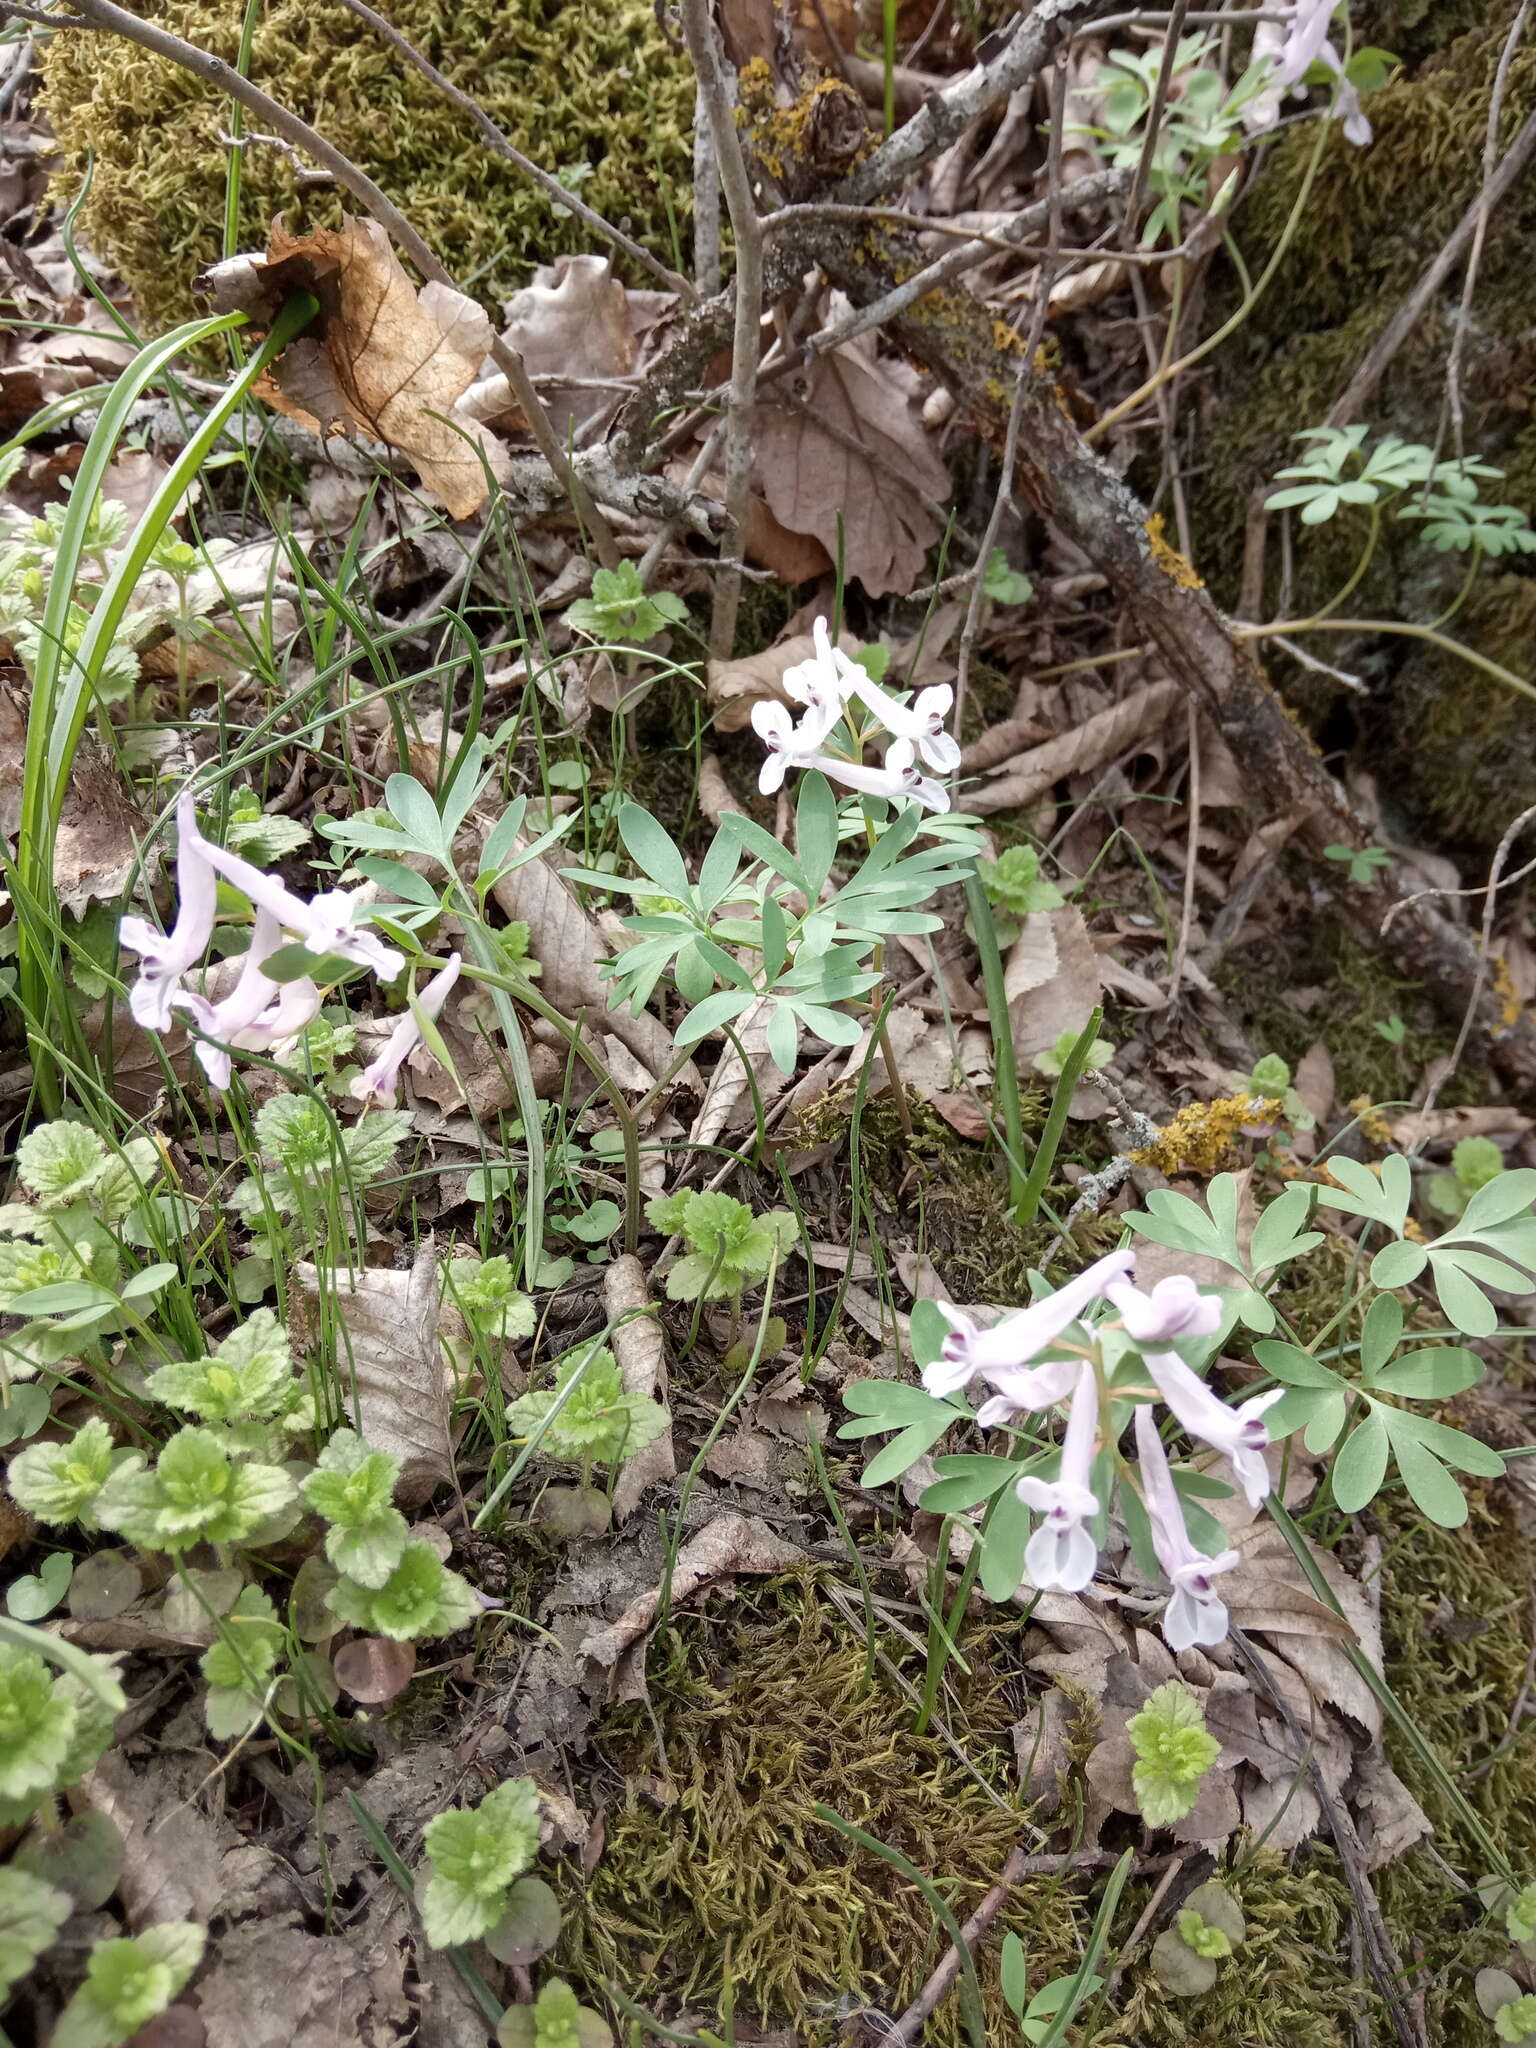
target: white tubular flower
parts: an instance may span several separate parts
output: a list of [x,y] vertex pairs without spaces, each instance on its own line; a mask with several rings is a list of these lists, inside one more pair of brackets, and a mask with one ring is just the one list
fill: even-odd
[[178,848],[176,868],[178,911],[171,933],[163,934],[141,917],[129,916],[120,919],[118,936],[122,945],[139,955],[144,964],[129,995],[130,1014],[142,1028],[163,1033],[171,1027],[173,1003],[182,977],[202,960],[213,932],[216,909],[216,874],[206,855],[206,844],[197,830],[192,795],[184,789],[177,804]]
[[848,670],[855,664],[831,643],[826,618],[816,618],[812,630],[815,651],[812,657],[787,669],[782,677],[782,686],[792,700],[808,707],[824,736],[843,717],[851,686]]
[[1168,1647],[1177,1653],[1197,1645],[1210,1646],[1223,1641],[1228,1631],[1228,1609],[1211,1584],[1214,1578],[1238,1565],[1239,1553],[1233,1548],[1209,1558],[1196,1550],[1191,1542],[1151,1405],[1141,1405],[1135,1412],[1135,1432],[1146,1505],[1156,1557],[1174,1589],[1160,1624]]
[[1037,1588],[1079,1592],[1092,1581],[1098,1554],[1086,1523],[1096,1514],[1100,1505],[1089,1484],[1097,1442],[1098,1390],[1093,1367],[1085,1361],[1080,1367],[1062,1445],[1058,1478],[1052,1483],[1028,1475],[1016,1483],[1018,1498],[1045,1518],[1026,1546],[1025,1572]]
[[1033,1367],[998,1367],[986,1372],[985,1376],[995,1392],[976,1413],[976,1423],[985,1429],[1009,1422],[1016,1413],[1035,1412],[1055,1405],[1073,1391],[1079,1360],[1067,1358],[1044,1361]]
[[1183,1336],[1211,1335],[1220,1327],[1224,1315],[1219,1300],[1201,1293],[1196,1283],[1186,1275],[1172,1275],[1156,1283],[1149,1295],[1128,1282],[1111,1282],[1103,1291],[1119,1313],[1127,1334],[1139,1344],[1166,1343]]
[[1270,1490],[1270,1478],[1263,1454],[1271,1439],[1262,1418],[1265,1412],[1284,1396],[1283,1386],[1251,1399],[1235,1410],[1217,1398],[1208,1385],[1173,1352],[1144,1352],[1146,1364],[1165,1402],[1185,1431],[1215,1449],[1228,1460],[1251,1506],[1257,1507]]
[[946,685],[931,686],[920,691],[911,706],[902,704],[873,680],[860,664],[844,656],[844,676],[849,693],[857,695],[895,738],[910,743],[928,766],[944,775],[959,766],[961,751],[958,741],[945,730],[944,721],[953,706],[953,689]]
[[951,1329],[944,1341],[940,1358],[922,1369],[922,1382],[927,1392],[941,1398],[960,1389],[978,1374],[997,1384],[1003,1371],[1028,1365],[1039,1359],[1092,1302],[1102,1297],[1109,1282],[1126,1279],[1134,1266],[1134,1253],[1128,1249],[1109,1253],[1054,1292],[988,1330],[980,1330],[970,1317],[950,1303],[936,1303]]
[[785,707],[775,701],[763,701],[753,707],[751,725],[768,751],[759,774],[759,789],[762,794],[773,794],[781,788],[789,769],[823,765],[819,751],[841,708],[824,724],[821,712],[814,704],[797,725]]
[[907,797],[936,812],[947,812],[950,807],[949,794],[942,786],[922,774],[915,766],[915,751],[911,740],[895,740],[886,753],[884,766],[880,768],[848,762],[818,751],[796,765],[817,768],[830,779],[862,793],[890,798]]
[[388,982],[397,976],[405,965],[403,955],[386,945],[377,933],[353,923],[356,894],[340,890],[322,891],[307,903],[276,878],[233,852],[213,846],[198,831],[187,799],[190,836],[203,860],[219,875],[248,897],[257,908],[267,910],[279,926],[317,957],[335,957],[369,969]]
[[1246,103],[1242,113],[1243,125],[1251,132],[1262,132],[1277,124],[1285,96],[1302,86],[1313,64],[1321,62],[1340,79],[1332,114],[1341,121],[1346,139],[1359,148],[1372,140],[1372,128],[1362,109],[1356,89],[1344,77],[1342,61],[1329,36],[1337,0],[1296,0],[1288,24],[1262,22],[1255,27],[1251,56],[1256,63],[1268,59],[1271,67],[1262,90]]
[[423,1038],[416,1010],[435,1021],[460,974],[462,959],[458,953],[452,954],[444,968],[427,983],[416,998],[416,1008],[401,1014],[377,1058],[350,1083],[350,1095],[365,1106],[390,1107],[398,1100],[398,1076],[401,1065]]
[[270,1006],[281,996],[283,987],[265,974],[262,963],[282,944],[282,929],[269,911],[258,909],[249,946],[233,988],[219,1003],[187,990],[175,990],[170,1001],[191,1014],[199,1030],[220,1043],[211,1045],[199,1039],[195,1052],[212,1085],[221,1092],[228,1088],[232,1068],[228,1047],[240,1033],[258,1025]]
[[236,1049],[267,1053],[280,1058],[304,1029],[319,1014],[322,1003],[321,991],[312,979],[303,977],[280,986],[276,1000],[251,1023],[234,1033],[231,1043]]

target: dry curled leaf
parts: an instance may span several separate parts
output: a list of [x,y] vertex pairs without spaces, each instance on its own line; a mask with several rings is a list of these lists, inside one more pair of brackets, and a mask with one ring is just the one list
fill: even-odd
[[[638,350],[629,315],[626,291],[614,277],[608,259],[592,254],[559,256],[553,266],[539,266],[531,283],[507,300],[505,338],[519,351],[530,376],[600,382],[625,377],[634,367]],[[562,443],[589,420],[614,405],[619,392],[556,386],[544,395],[551,422]]]
[[321,434],[360,433],[402,453],[455,519],[472,514],[487,497],[485,463],[504,470],[505,454],[485,426],[461,414],[457,426],[447,421],[474,379],[492,341],[489,319],[473,301],[437,282],[415,289],[378,224],[345,216],[341,227],[294,238],[277,222],[265,259],[245,255],[216,266],[203,281],[218,310],[245,310],[263,318],[294,291],[311,291],[322,308],[314,326],[284,351],[261,393],[279,410]]
[[[338,1325],[336,1369],[369,1447],[388,1452],[402,1461],[395,1501],[406,1511],[421,1505],[438,1486],[454,1477],[449,1432],[451,1377],[440,1341],[444,1320],[441,1265],[435,1248],[426,1242],[408,1271],[368,1269],[351,1274],[339,1270],[324,1277],[331,1315]],[[292,1281],[313,1314],[317,1309],[322,1279],[314,1266],[300,1262],[293,1270]]]
[[[670,1605],[675,1608],[724,1577],[740,1574],[770,1574],[792,1569],[803,1560],[804,1553],[757,1517],[731,1513],[719,1516],[691,1538],[678,1552],[670,1581]],[[662,1591],[657,1587],[634,1600],[617,1621],[585,1637],[580,1652],[598,1672],[609,1674],[609,1698],[619,1701],[645,1698],[643,1659],[636,1654],[659,1610]]]
[[1081,1033],[1100,999],[1100,961],[1080,912],[1070,904],[1054,910],[1034,912],[1024,918],[1020,935],[1009,952],[1005,976],[1016,1053],[1022,1073],[1028,1073],[1035,1056],[1052,1048],[1063,1032]]
[[950,479],[905,391],[885,364],[857,346],[835,350],[815,363],[794,403],[761,402],[754,411],[755,477],[775,518],[792,532],[814,535],[830,552],[836,549],[841,518],[846,571],[872,595],[910,592],[942,527],[923,499],[943,501],[950,495]]
[[[610,1342],[626,1393],[656,1400],[665,1400],[665,1345],[661,1325],[651,1310],[645,1272],[637,1258],[626,1254],[613,1261],[604,1275],[604,1310],[611,1327]],[[634,1510],[646,1488],[673,1478],[676,1468],[671,1426],[621,1465],[613,1490],[614,1519],[621,1522]]]
[[332,1668],[337,1685],[351,1698],[365,1705],[385,1705],[399,1695],[409,1683],[415,1672],[416,1654],[414,1645],[375,1637],[360,1637],[347,1643],[337,1650],[332,1660]]

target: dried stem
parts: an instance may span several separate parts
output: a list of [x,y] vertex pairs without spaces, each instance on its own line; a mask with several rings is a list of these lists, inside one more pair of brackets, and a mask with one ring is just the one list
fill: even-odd
[[735,241],[736,258],[731,380],[725,439],[725,529],[721,547],[722,573],[716,587],[708,648],[713,659],[728,659],[733,648],[744,555],[745,518],[752,460],[751,424],[759,359],[764,277],[762,241],[755,198],[735,121],[734,108],[718,48],[709,0],[681,0],[681,23],[698,80]]

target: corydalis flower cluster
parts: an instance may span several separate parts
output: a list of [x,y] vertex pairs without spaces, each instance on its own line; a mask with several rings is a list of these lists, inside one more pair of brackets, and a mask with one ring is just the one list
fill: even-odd
[[[189,1014],[201,1035],[195,1051],[213,1087],[226,1089],[232,1073],[230,1047],[280,1055],[319,1013],[323,994],[310,976],[279,982],[265,971],[275,952],[294,942],[316,957],[338,960],[368,969],[385,981],[394,981],[405,965],[403,954],[385,944],[377,933],[355,923],[356,895],[342,890],[321,891],[307,901],[253,863],[208,841],[198,828],[192,793],[184,788],[178,801],[177,918],[167,934],[135,915],[121,919],[119,940],[144,963],[129,994],[130,1013],[142,1027],[159,1033],[169,1029],[178,1008]],[[215,927],[219,878],[241,892],[256,908],[250,943],[229,993],[216,1002],[184,982],[204,959]],[[351,1083],[352,1096],[365,1104],[386,1105],[396,1100],[398,1070],[422,1034],[414,1011],[402,1014],[378,1058]],[[457,953],[417,998],[417,1008],[431,1019],[437,1016],[460,971]]]
[[1296,0],[1285,22],[1265,20],[1255,27],[1252,51],[1254,61],[1268,60],[1272,67],[1261,92],[1248,102],[1243,114],[1245,127],[1260,133],[1277,125],[1285,96],[1302,88],[1313,65],[1321,62],[1339,79],[1332,114],[1341,121],[1346,139],[1357,147],[1371,143],[1373,131],[1354,87],[1344,76],[1344,65],[1329,36],[1338,0]]
[[[1184,1275],[1164,1278],[1146,1294],[1132,1284],[1135,1253],[1121,1249],[1102,1258],[1048,1297],[984,1330],[953,1304],[937,1304],[950,1327],[939,1357],[921,1375],[928,1393],[944,1397],[980,1378],[993,1390],[975,1417],[984,1428],[1069,1402],[1055,1479],[1027,1475],[1017,1481],[1018,1497],[1041,1518],[1025,1550],[1025,1572],[1036,1587],[1078,1592],[1091,1582],[1098,1558],[1090,1524],[1107,1503],[1093,1491],[1094,1466],[1101,1450],[1101,1375],[1086,1343],[1072,1345],[1066,1334],[1096,1302],[1108,1302],[1140,1355],[1158,1395],[1185,1432],[1223,1455],[1251,1505],[1257,1507],[1271,1487],[1264,1454],[1269,1438],[1263,1414],[1284,1392],[1279,1388],[1233,1407],[1221,1401],[1172,1347],[1179,1338],[1213,1335],[1222,1323],[1222,1306]],[[1207,1557],[1191,1540],[1151,1402],[1142,1402],[1133,1417],[1141,1494],[1158,1563],[1173,1589],[1161,1627],[1174,1651],[1220,1642],[1227,1633],[1228,1615],[1213,1581],[1239,1561],[1235,1549]]]
[[[802,710],[797,720],[783,704],[768,701],[754,706],[751,723],[768,751],[758,779],[762,793],[777,792],[790,768],[819,770],[831,780],[862,793],[892,798],[908,797],[939,813],[949,810],[949,797],[942,784],[919,770],[919,759],[938,776],[952,772],[960,764],[960,745],[943,727],[954,700],[950,686],[925,687],[908,706],[878,685],[863,666],[831,643],[826,620],[819,618],[813,623],[814,656],[784,672],[783,688]],[[827,751],[828,742],[856,697],[891,737],[881,768]]]

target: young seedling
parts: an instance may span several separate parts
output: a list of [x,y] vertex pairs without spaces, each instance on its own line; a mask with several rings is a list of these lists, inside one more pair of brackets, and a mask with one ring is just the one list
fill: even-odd
[[1216,1984],[1219,1964],[1246,1940],[1246,1921],[1239,1904],[1227,1887],[1213,1880],[1193,1890],[1176,1914],[1174,1924],[1157,1938],[1149,1955],[1152,1969],[1164,1987],[1176,1996],[1200,1996]]
[[742,1295],[765,1280],[776,1258],[782,1258],[798,1241],[799,1225],[790,1211],[776,1210],[757,1216],[747,1204],[722,1193],[686,1192],[654,1199],[647,1204],[647,1218],[658,1231],[681,1235],[689,1250],[673,1264],[667,1278],[667,1297],[680,1301],[730,1300],[732,1344],[740,1327]]
[[430,1871],[417,1900],[428,1942],[434,1948],[457,1946],[483,1938],[495,1927],[505,1913],[512,1884],[537,1858],[540,1836],[539,1795],[532,1779],[527,1777],[498,1784],[475,1808],[450,1808],[428,1822],[423,1833]]
[[1481,1188],[1498,1179],[1506,1170],[1503,1156],[1498,1146],[1490,1138],[1474,1136],[1462,1139],[1453,1147],[1451,1171],[1432,1174],[1425,1187],[1426,1199],[1439,1214],[1455,1219],[1463,1214],[1472,1196]]
[[1188,1689],[1176,1680],[1156,1688],[1139,1712],[1127,1722],[1127,1731],[1136,1759],[1131,1778],[1141,1814],[1149,1827],[1165,1827],[1192,1811],[1200,1795],[1201,1784],[1220,1752],[1220,1743],[1207,1731],[1200,1707]]

